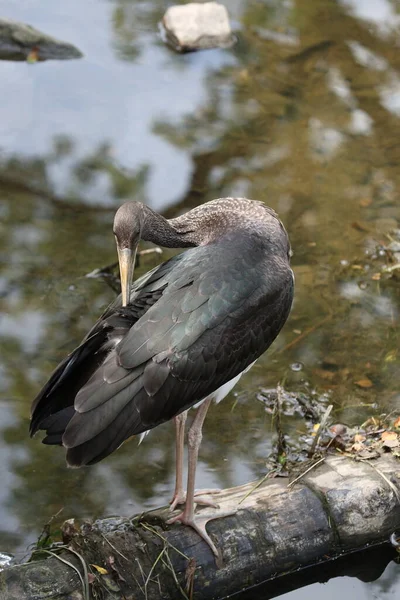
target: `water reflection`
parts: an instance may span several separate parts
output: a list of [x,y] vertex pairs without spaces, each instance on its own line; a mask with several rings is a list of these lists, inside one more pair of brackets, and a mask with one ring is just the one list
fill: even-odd
[[[0,0],[0,14],[31,23],[81,47],[86,57],[77,63],[28,65],[1,63],[0,246],[2,269],[0,277],[1,337],[1,428],[0,550],[24,549],[50,517],[64,507],[61,517],[134,513],[157,505],[168,497],[173,488],[173,430],[167,423],[153,432],[139,448],[130,442],[97,467],[78,471],[66,470],[62,449],[48,448],[26,438],[30,401],[59,360],[75,346],[113,295],[103,283],[83,278],[84,274],[116,260],[110,225],[114,207],[127,197],[137,197],[171,216],[214,197],[242,193],[265,201],[279,212],[290,233],[297,284],[295,304],[291,318],[274,347],[241,382],[236,393],[214,408],[206,422],[198,485],[208,487],[229,486],[262,476],[274,440],[270,418],[255,398],[259,387],[272,388],[282,379],[290,390],[327,392],[340,422],[357,423],[374,412],[398,409],[399,286],[397,276],[372,279],[385,263],[387,253],[376,251],[388,242],[388,234],[399,225],[400,130],[396,101],[400,59],[392,34],[368,28],[363,3],[237,1],[233,7],[241,38],[233,50],[177,56],[161,44],[155,29],[166,2],[123,0],[81,2],[74,0],[60,6],[49,0],[20,3]],[[287,426],[297,435],[305,429],[299,418]],[[355,382],[368,376],[374,386],[359,390]],[[143,270],[155,265],[150,258],[143,262]],[[290,369],[296,362],[304,365],[300,372]]]
[[289,576],[280,577],[269,583],[263,584],[243,594],[243,600],[270,599],[278,596],[284,600],[304,600],[308,598],[323,598],[323,600],[333,600],[343,595],[347,597],[351,595],[358,600],[368,600],[376,598],[387,600],[396,596],[396,590],[398,583],[398,565],[393,562],[396,558],[396,554],[389,545],[383,545],[370,549],[341,558],[336,561],[309,567]]

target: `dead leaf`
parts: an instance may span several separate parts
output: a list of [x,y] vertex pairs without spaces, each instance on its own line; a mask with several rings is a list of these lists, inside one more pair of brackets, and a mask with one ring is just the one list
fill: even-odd
[[353,228],[358,231],[363,232],[367,232],[370,230],[364,225],[357,221],[351,223],[352,228]]
[[344,435],[346,432],[347,431],[347,427],[345,425],[338,423],[339,424],[332,425],[329,429],[332,434],[336,436]]
[[356,452],[359,452],[363,450],[364,448],[364,447],[363,443],[359,442],[355,442],[351,447],[352,450]]
[[383,444],[383,446],[391,449],[393,448],[397,448],[400,444],[400,443],[398,439],[394,440],[389,439],[391,440],[385,440]]
[[395,362],[397,359],[397,350],[393,350],[395,351],[391,351],[385,356],[384,361],[387,362]]
[[394,421],[393,426],[395,428],[400,428],[400,417],[399,417]]
[[366,437],[364,435],[360,434],[356,434],[354,437],[354,441],[357,442],[361,442],[365,441]]
[[374,427],[373,428],[379,427],[381,426],[381,422],[378,418],[374,417],[371,417],[365,421],[362,425],[363,429],[368,428]]
[[126,582],[126,580],[122,575],[118,567],[115,563],[115,559],[114,556],[110,555],[107,560],[106,562],[110,565],[111,569],[116,573],[119,579],[120,580]]
[[356,385],[362,388],[369,388],[373,386],[374,385],[372,381],[368,378],[366,376],[366,378],[359,380],[355,382]]
[[379,281],[381,278],[381,273],[377,272],[378,273],[374,273],[371,278],[373,280]]
[[247,83],[249,80],[249,71],[246,69],[242,69],[238,74],[238,78],[241,84],[242,83]]
[[105,575],[108,574],[108,571],[104,568],[95,564],[91,564],[90,566],[94,567],[101,575]]
[[318,369],[314,369],[314,373],[318,376],[325,380],[330,381],[332,381],[335,377],[336,373],[325,369],[320,369],[316,368]]
[[363,198],[359,200],[359,205],[364,208],[370,206],[372,203],[372,198]]
[[380,456],[379,452],[373,449],[365,448],[365,449],[361,451],[358,455],[358,459],[359,458],[366,460],[377,458]]
[[39,58],[38,49],[39,48],[36,47],[32,48],[27,57],[27,59],[26,59],[29,64],[33,64],[37,62],[38,62]]
[[384,431],[381,435],[381,439],[386,442],[387,441],[389,441],[398,440],[398,436],[397,433],[390,431]]

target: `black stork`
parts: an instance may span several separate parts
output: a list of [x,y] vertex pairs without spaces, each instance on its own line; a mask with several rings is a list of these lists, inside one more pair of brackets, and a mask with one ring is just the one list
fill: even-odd
[[[185,503],[184,511],[172,520],[194,527],[217,556],[217,549],[207,534],[205,526],[210,519],[225,516],[217,513],[210,517],[194,515],[195,504],[207,499],[195,497],[195,473],[203,423],[211,401],[220,400],[230,391],[242,374],[271,345],[287,319],[293,299],[294,280],[290,265],[290,246],[287,234],[276,213],[261,202],[240,198],[223,198],[203,204],[176,218],[167,220],[142,203],[130,202],[121,206],[115,215],[114,226],[120,269],[122,293],[109,307],[80,344],[56,369],[33,403],[30,434],[45,430],[44,444],[64,445],[68,466],[75,467],[94,464],[109,455],[131,436],[144,433],[162,423],[174,418],[176,427],[176,483],[172,506]],[[189,249],[155,268],[132,284],[135,256],[140,238],[164,247]],[[188,477],[186,498],[182,485],[183,448],[186,410],[202,401],[188,433]]]

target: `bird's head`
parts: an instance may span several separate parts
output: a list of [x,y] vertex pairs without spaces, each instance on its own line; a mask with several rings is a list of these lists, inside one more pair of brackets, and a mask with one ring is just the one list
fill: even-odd
[[141,235],[143,220],[143,205],[138,202],[129,202],[122,205],[117,211],[114,218],[113,231],[115,236],[117,248],[120,272],[122,297],[122,305],[126,306],[129,300],[130,294],[130,288],[133,278],[136,254]]

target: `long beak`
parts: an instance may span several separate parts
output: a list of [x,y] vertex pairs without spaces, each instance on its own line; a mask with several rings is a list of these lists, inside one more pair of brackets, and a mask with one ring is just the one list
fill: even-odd
[[135,263],[136,253],[136,248],[132,253],[132,250],[128,248],[124,248],[122,249],[117,245],[118,258],[119,262],[121,284],[122,300],[122,306],[127,306],[130,298],[130,288],[132,283]]

